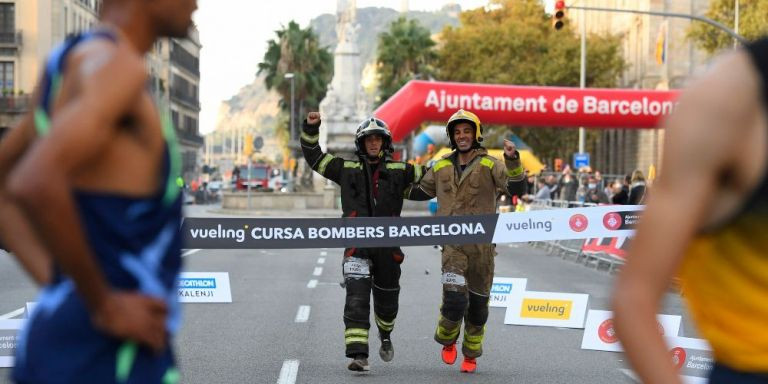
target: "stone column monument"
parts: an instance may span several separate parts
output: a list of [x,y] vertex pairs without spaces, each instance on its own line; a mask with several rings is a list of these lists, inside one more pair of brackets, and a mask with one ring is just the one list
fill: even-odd
[[320,136],[320,145],[330,153],[349,159],[355,159],[354,135],[358,124],[371,113],[370,104],[361,84],[362,69],[359,48],[357,42],[357,35],[360,27],[356,22],[356,0],[337,0],[337,24],[336,28],[338,44],[334,54],[334,75],[325,97],[320,104],[320,111],[322,115],[323,123]]

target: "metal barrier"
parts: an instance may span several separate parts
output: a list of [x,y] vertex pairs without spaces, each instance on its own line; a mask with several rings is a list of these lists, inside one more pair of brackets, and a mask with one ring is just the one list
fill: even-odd
[[[569,240],[560,240],[537,242],[528,242],[531,246],[542,249],[551,255],[560,257],[565,260],[570,260],[598,270],[604,270],[610,273],[614,273],[618,271],[624,263],[624,259],[615,255],[602,251],[592,251],[584,249],[584,245],[592,239],[571,239]],[[558,200],[535,200],[528,205],[528,210],[538,210],[561,209],[567,208],[596,206],[597,204]]]

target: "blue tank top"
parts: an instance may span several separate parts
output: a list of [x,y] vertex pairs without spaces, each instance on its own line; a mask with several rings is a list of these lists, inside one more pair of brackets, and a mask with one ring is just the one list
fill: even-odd
[[[105,277],[113,289],[139,292],[166,300],[169,310],[166,327],[170,335],[175,335],[180,325],[180,308],[177,296],[177,281],[181,266],[181,238],[179,229],[182,221],[182,200],[177,181],[181,163],[174,132],[167,109],[160,112],[166,145],[163,158],[160,186],[152,196],[137,198],[108,193],[75,190],[74,196],[83,228],[90,246]],[[44,288],[38,298],[38,303],[27,326],[21,333],[13,378],[20,382],[158,382],[173,375],[173,357],[170,351],[159,357],[131,343],[110,338],[93,328],[85,305],[76,292],[73,281],[54,267],[54,277],[52,283]],[[35,126],[40,136],[49,132],[53,101],[59,89],[67,56],[77,44],[94,39],[104,39],[116,42],[116,37],[110,31],[92,31],[69,40],[53,52],[47,63],[42,85],[41,103],[35,108]]]

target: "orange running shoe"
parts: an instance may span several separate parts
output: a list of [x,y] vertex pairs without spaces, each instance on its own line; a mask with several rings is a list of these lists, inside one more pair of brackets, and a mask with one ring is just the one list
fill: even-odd
[[443,362],[449,365],[453,365],[457,358],[457,352],[456,348],[455,343],[447,346],[443,346],[442,350],[441,355]]
[[474,373],[476,369],[477,365],[476,360],[475,358],[464,357],[464,359],[461,366],[461,372],[472,373]]

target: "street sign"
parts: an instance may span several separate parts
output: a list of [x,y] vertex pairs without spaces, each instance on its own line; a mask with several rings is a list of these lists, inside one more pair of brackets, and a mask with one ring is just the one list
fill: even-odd
[[589,167],[590,165],[590,157],[589,153],[574,153],[573,157],[573,161],[574,167],[577,170],[583,167]]

